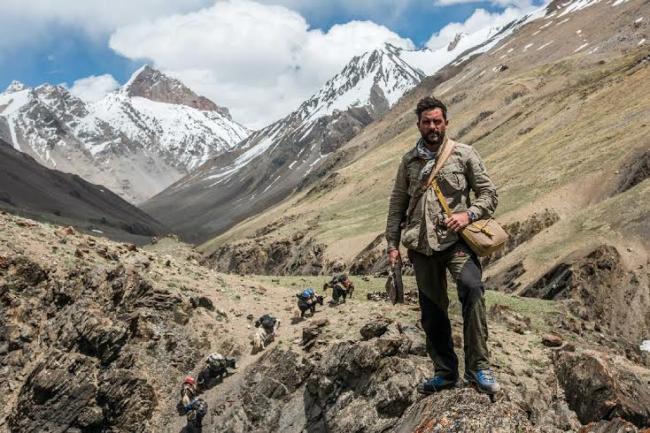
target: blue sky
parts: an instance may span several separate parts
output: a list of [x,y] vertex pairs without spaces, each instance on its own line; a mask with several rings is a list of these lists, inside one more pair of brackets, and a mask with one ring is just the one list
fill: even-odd
[[[498,23],[505,10],[528,11],[533,5],[527,0],[494,0],[478,2],[454,0],[164,0],[3,0],[0,4],[0,92],[14,79],[33,87],[46,81],[53,84],[65,83],[79,95],[99,95],[124,83],[137,68],[148,63],[180,79],[196,91],[224,105],[237,105],[238,99],[256,97],[276,102],[278,113],[287,112],[334,74],[352,57],[387,41],[411,48],[445,44],[450,35],[444,34],[446,26],[456,22],[454,31],[472,32],[477,27]],[[477,9],[484,14],[477,18]]]

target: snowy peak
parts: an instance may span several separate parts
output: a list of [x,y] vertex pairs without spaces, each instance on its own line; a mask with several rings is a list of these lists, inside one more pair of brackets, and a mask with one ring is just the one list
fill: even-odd
[[[378,111],[385,111],[396,102],[405,92],[419,83],[425,77],[422,72],[408,64],[400,57],[402,50],[390,44],[385,44],[384,47],[354,57],[344,68],[341,72],[325,83],[318,93],[302,104],[299,110],[305,119],[313,120],[320,117],[331,114],[336,110],[342,111],[354,107],[370,106]],[[379,102],[383,107],[375,107]]]
[[22,82],[15,80],[10,83],[10,85],[5,89],[4,94],[14,93],[25,90],[27,88],[26,87]]
[[218,112],[227,119],[232,120],[229,112],[227,108],[219,106],[207,98],[198,95],[178,80],[170,77],[155,69],[146,65],[135,72],[123,88],[123,92],[132,97],[142,97],[153,101],[173,104],[184,105],[204,111],[214,111]]
[[27,88],[19,82],[12,83],[5,93],[0,93],[0,138],[13,145],[16,149],[29,154],[44,166],[78,174],[85,179],[106,186],[131,201],[140,202],[150,197],[208,159],[232,148],[250,133],[248,129],[231,120],[226,109],[222,109],[210,101],[197,95],[179,81],[149,67],[142,67],[120,91],[111,93],[95,103],[87,103],[73,95],[65,86],[48,84]]

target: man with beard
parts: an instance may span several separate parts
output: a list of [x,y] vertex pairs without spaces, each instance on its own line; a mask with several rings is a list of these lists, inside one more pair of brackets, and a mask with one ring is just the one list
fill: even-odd
[[[479,155],[473,147],[455,142],[447,137],[447,107],[440,101],[431,97],[426,97],[418,102],[416,110],[417,124],[421,137],[413,148],[404,155],[398,170],[390,200],[386,231],[388,259],[392,265],[400,261],[399,244],[401,240],[414,267],[421,311],[421,323],[427,337],[427,350],[435,366],[435,375],[418,386],[418,391],[427,394],[455,386],[458,380],[458,359],[454,351],[448,308],[446,269],[457,284],[458,297],[462,304],[465,361],[465,379],[476,385],[479,391],[491,394],[498,392],[499,386],[490,368],[487,344],[488,333],[480,263],[476,255],[461,238],[458,232],[473,221],[491,216],[497,205],[497,192]],[[452,216],[448,219],[432,187],[434,179],[452,211]],[[476,197],[470,201],[470,190]],[[442,167],[435,167],[438,161]]]

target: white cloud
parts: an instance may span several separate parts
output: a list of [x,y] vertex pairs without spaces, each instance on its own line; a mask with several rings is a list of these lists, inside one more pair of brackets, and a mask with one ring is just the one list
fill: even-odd
[[108,74],[97,76],[91,76],[84,78],[75,81],[69,92],[87,102],[93,102],[99,100],[112,91],[118,88],[119,84],[112,75]]
[[458,4],[473,3],[489,3],[495,6],[504,7],[513,7],[523,9],[530,9],[533,5],[532,0],[434,0],[434,5],[442,7],[454,5]]
[[526,9],[514,8],[508,8],[500,13],[491,13],[483,9],[477,9],[464,23],[449,23],[438,32],[433,34],[425,45],[432,50],[436,50],[449,45],[455,38],[457,34],[471,35],[473,34],[479,36],[479,40],[485,40],[487,34],[493,34],[497,29],[514,20],[521,18],[524,14],[532,9],[532,6]]
[[326,32],[311,28],[301,15],[282,6],[267,5],[247,0],[231,0],[216,3],[212,6],[192,13],[174,15],[122,27],[115,31],[110,38],[110,46],[118,53],[132,59],[146,59],[162,70],[179,78],[194,90],[229,108],[235,119],[249,126],[260,127],[287,114],[328,79],[340,70],[352,57],[389,41],[404,47],[412,47],[413,43],[384,27],[368,21],[357,21],[336,25]]
[[0,17],[11,17],[12,21],[27,21],[34,25],[53,23],[71,25],[85,30],[90,34],[96,34],[107,33],[119,26],[174,13],[185,12],[213,3],[215,0],[113,0],[109,1],[93,0],[82,1],[78,0],[1,0],[0,5]]

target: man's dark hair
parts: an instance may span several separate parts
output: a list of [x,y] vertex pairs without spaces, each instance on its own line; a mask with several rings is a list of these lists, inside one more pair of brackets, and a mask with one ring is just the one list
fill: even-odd
[[437,108],[441,109],[444,119],[447,120],[447,108],[445,104],[441,101],[433,97],[423,97],[418,103],[415,112],[419,121],[423,112]]

